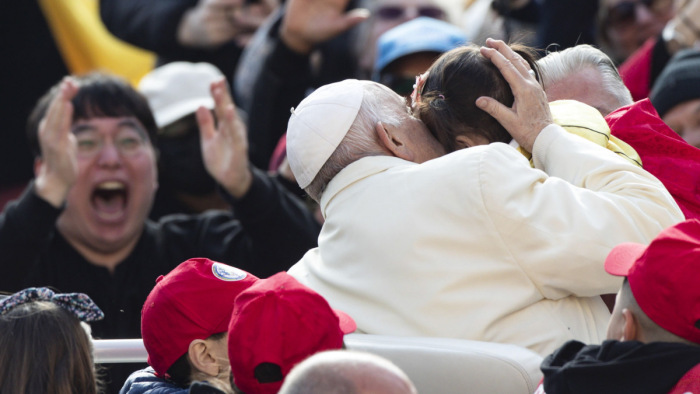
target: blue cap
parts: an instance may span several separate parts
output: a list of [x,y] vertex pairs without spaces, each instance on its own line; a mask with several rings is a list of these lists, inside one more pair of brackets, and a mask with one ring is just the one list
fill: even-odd
[[429,52],[443,53],[467,43],[467,37],[464,31],[450,23],[429,17],[418,17],[395,27],[382,34],[377,41],[377,55],[373,72],[374,79],[377,80],[379,75],[388,64],[404,56],[415,53]]

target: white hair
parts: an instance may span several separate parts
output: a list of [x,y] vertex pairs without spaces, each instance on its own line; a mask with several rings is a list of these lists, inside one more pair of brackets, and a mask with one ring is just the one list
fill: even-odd
[[360,385],[371,385],[372,381],[378,384],[391,382],[391,392],[399,392],[407,394],[413,394],[418,393],[407,375],[398,367],[389,360],[374,354],[348,350],[336,350],[317,353],[296,366],[291,370],[278,394],[324,394],[328,393],[341,394],[353,394],[362,392]]
[[312,182],[305,188],[305,192],[316,202],[320,202],[321,195],[330,181],[344,168],[350,164],[364,157],[386,155],[387,153],[380,142],[375,130],[377,122],[398,126],[407,118],[411,116],[404,100],[388,88],[382,85],[369,81],[363,86],[364,93],[360,110],[345,136],[338,146],[318,172]]
[[631,95],[621,78],[618,71],[613,62],[605,53],[598,49],[586,44],[582,44],[564,50],[559,52],[551,52],[536,62],[541,70],[543,86],[546,92],[547,87],[563,81],[572,74],[587,68],[592,68],[598,71],[602,79],[604,89],[615,98],[618,108],[633,103]]

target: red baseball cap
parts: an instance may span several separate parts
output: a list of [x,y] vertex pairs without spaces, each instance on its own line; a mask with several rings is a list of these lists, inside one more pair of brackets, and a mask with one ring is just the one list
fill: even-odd
[[635,299],[642,310],[650,319],[667,331],[695,343],[700,343],[700,267],[700,219],[691,219],[677,224],[662,231],[648,246],[634,243],[626,243],[616,246],[608,255],[605,262],[605,268],[608,273],[618,276],[626,276]]
[[159,377],[165,377],[167,371],[177,359],[187,353],[190,343],[196,339],[205,339],[215,334],[227,331],[235,299],[239,294],[258,280],[254,275],[234,267],[204,258],[193,258],[182,263],[165,276],[158,277],[155,286],[147,298],[142,310],[141,330],[144,344],[148,354],[148,362]]
[[333,310],[325,299],[316,292],[300,283],[286,272],[282,272],[266,279],[260,280],[239,295],[236,300],[228,331],[228,351],[235,385],[244,392],[254,394],[265,393],[276,394],[290,370],[298,363],[317,352],[343,348],[343,335],[355,331],[356,325],[353,319],[341,311]]

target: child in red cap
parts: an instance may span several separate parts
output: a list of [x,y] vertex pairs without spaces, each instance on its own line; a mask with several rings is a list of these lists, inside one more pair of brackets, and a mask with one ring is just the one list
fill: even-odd
[[541,368],[544,374],[543,384],[537,390],[537,394],[588,393],[666,393],[677,394],[700,391],[700,219],[691,219],[664,230],[648,245],[629,243],[619,245],[612,250],[605,261],[605,269],[609,274],[626,277],[618,296],[608,327],[607,340],[601,345],[588,345],[575,341],[569,341],[542,362]]
[[356,325],[352,318],[343,312],[332,309],[324,298],[283,271],[269,278],[260,280],[241,293],[235,301],[228,332],[229,359],[231,364],[231,371],[236,388],[246,394],[276,394],[290,370],[298,363],[317,352],[343,348],[343,335],[355,331]]
[[172,393],[233,393],[230,381],[230,368],[227,355],[226,341],[228,325],[233,310],[234,300],[240,293],[259,280],[251,274],[236,268],[204,258],[193,258],[182,263],[167,275],[158,278],[142,309],[141,329],[150,367],[132,374],[121,389],[121,394]]

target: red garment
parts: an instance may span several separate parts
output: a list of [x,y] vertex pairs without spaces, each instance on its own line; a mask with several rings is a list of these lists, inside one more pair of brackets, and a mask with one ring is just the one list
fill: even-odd
[[700,393],[700,364],[699,364],[687,372],[678,382],[672,389],[668,394],[677,394],[696,393]]
[[687,219],[700,218],[700,149],[693,147],[686,142],[663,122],[649,100],[645,99],[617,110],[605,117],[610,127],[611,134],[621,139],[634,148],[642,160],[643,168],[655,176],[664,184],[679,206]]
[[649,39],[626,60],[623,63],[619,68],[620,75],[624,83],[631,93],[633,100],[637,101],[648,97],[651,90],[650,82],[651,78],[652,53],[658,39],[654,37]]

